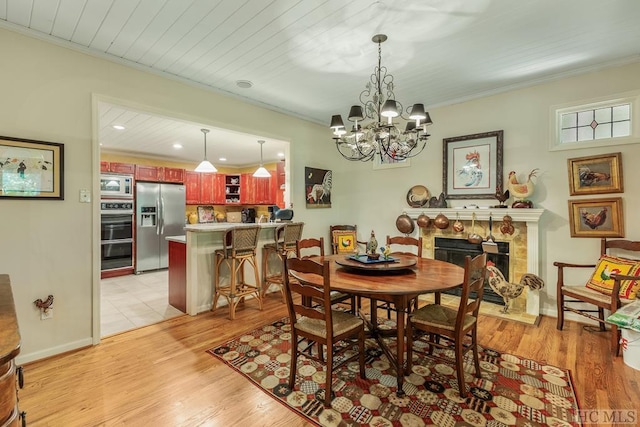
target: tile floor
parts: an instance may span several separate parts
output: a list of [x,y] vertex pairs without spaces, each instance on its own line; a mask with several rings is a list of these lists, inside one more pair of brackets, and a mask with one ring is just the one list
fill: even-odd
[[184,314],[179,310],[168,304],[168,270],[162,270],[134,275],[120,276],[101,280],[101,336],[104,337],[155,323]]

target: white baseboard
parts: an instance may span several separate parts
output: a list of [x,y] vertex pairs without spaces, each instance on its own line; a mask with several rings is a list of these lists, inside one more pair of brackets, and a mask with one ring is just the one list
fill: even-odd
[[16,358],[16,363],[20,365],[53,356],[70,351],[94,345],[91,337],[87,337],[87,338],[73,342],[54,347],[52,347],[39,351],[23,354],[19,354]]

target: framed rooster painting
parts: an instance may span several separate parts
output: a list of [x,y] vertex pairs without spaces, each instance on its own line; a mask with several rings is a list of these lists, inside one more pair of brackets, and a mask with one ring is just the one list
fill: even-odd
[[616,198],[591,199],[575,200],[569,200],[569,213],[571,237],[595,237],[599,238],[620,237],[624,237],[622,202],[622,198]]
[[502,191],[502,172],[503,130],[462,136],[443,139],[443,191],[448,199],[493,199],[497,191]]
[[568,163],[570,195],[581,195],[623,192],[623,184],[621,152],[609,154],[583,157],[568,159]]
[[308,167],[305,167],[305,186],[306,208],[331,208],[332,176],[332,170],[327,170]]

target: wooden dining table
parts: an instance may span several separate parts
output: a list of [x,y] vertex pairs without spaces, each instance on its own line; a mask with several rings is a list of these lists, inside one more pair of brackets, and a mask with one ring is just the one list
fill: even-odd
[[[403,390],[405,354],[405,332],[406,312],[412,300],[423,294],[445,291],[462,285],[464,277],[464,268],[450,263],[407,255],[391,255],[397,261],[386,263],[365,264],[351,259],[343,254],[312,258],[319,263],[329,259],[331,268],[330,275],[330,285],[332,290],[372,299],[371,307],[376,307],[375,300],[384,301],[393,304],[396,314],[396,351],[394,355],[383,340],[385,334],[377,326],[377,314],[375,309],[372,310],[370,320],[363,316],[371,333],[395,368],[397,375],[397,394],[400,398],[405,394]],[[316,275],[299,273],[292,270],[292,276],[303,283],[322,287],[322,278]],[[398,264],[407,264],[406,268],[398,268]]]

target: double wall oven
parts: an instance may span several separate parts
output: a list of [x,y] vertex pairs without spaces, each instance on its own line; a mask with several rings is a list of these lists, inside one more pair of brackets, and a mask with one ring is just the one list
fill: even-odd
[[101,271],[104,272],[121,270],[122,271],[133,270],[133,226],[134,203],[132,199],[101,199]]

